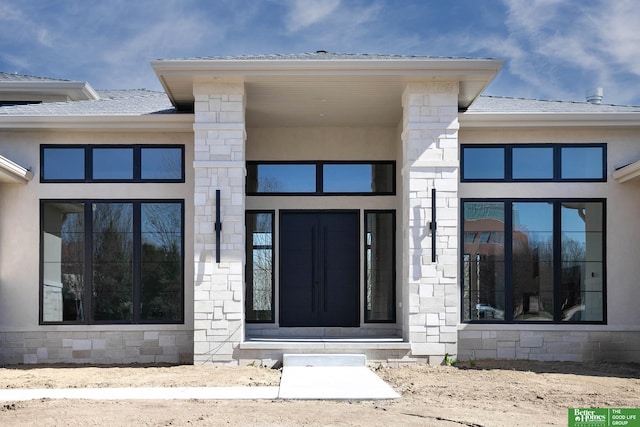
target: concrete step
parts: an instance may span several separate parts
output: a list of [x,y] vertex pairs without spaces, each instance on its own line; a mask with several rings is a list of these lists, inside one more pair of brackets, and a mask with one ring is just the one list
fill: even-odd
[[366,367],[367,359],[365,354],[283,354],[283,367]]

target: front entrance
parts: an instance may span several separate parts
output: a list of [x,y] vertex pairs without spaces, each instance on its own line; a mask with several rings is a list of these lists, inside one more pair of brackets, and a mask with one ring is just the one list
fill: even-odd
[[360,322],[359,307],[359,219],[357,211],[282,211],[280,217],[280,327],[358,327]]

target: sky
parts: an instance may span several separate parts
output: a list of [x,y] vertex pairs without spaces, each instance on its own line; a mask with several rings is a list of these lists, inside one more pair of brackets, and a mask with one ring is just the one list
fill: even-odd
[[357,53],[489,58],[505,60],[503,69],[483,94],[487,95],[572,101],[584,101],[586,91],[594,87],[603,87],[605,104],[640,105],[640,2],[635,0],[48,0],[0,0],[0,71],[89,82],[96,89],[162,89],[150,65],[151,60],[215,56],[300,53],[321,50],[337,53]]

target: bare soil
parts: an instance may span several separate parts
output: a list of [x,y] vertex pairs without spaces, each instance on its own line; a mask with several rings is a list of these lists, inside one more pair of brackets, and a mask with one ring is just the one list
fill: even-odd
[[[622,364],[600,363],[594,364],[485,361],[477,361],[474,365],[444,366],[414,366],[398,368],[378,367],[372,369],[402,395],[401,399],[382,401],[285,401],[281,400],[221,401],[193,400],[159,401],[106,401],[45,399],[25,402],[0,402],[0,425],[5,426],[176,426],[190,425],[289,426],[367,425],[392,426],[566,426],[569,407],[640,407],[640,364]],[[209,386],[278,386],[280,370],[252,367],[137,366],[117,367],[55,366],[12,366],[0,369],[0,387],[7,388],[156,387]]]

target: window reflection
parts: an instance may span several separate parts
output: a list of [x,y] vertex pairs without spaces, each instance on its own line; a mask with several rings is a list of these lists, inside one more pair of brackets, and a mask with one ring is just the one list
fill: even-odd
[[246,320],[251,321],[258,321],[269,322],[274,320],[273,295],[273,212],[247,212],[246,221],[247,237],[246,241],[247,265],[247,273],[246,284],[247,288],[246,305]]
[[133,148],[95,148],[92,150],[93,166],[93,179],[102,180],[108,180],[112,179],[117,180],[132,180],[134,176],[133,163]]
[[141,320],[180,321],[182,314],[182,232],[181,228],[182,220],[181,206],[174,203],[142,203],[141,208],[141,301]]
[[[604,322],[604,279],[605,275],[604,252],[604,203],[600,201],[557,201],[463,201],[463,278],[464,320],[484,320],[495,319],[511,321]],[[504,253],[505,234],[511,247],[510,253]],[[511,213],[505,219],[505,208]],[[510,271],[509,277],[504,277],[504,271]],[[509,300],[505,301],[505,295],[510,295]]]
[[323,167],[323,191],[329,193],[391,193],[393,190],[393,168],[392,164],[325,164]]
[[464,314],[465,320],[504,320],[504,305],[505,291],[504,268],[504,207],[503,203],[481,202],[466,202],[464,206],[464,226],[465,238],[463,262],[464,274]]
[[604,172],[603,160],[604,156],[604,151],[603,147],[562,147],[561,152],[561,175],[563,179],[602,179]]
[[512,207],[513,229],[512,237],[513,287],[513,320],[544,321],[553,321],[553,207],[552,203],[524,202],[513,202]]
[[365,217],[366,237],[365,247],[366,251],[366,307],[365,320],[371,322],[390,322],[395,320],[395,274],[394,270],[395,260],[395,218],[393,212],[367,212]]
[[313,164],[254,164],[248,166],[248,187],[247,191],[251,193],[312,193],[316,192],[316,166]]
[[83,303],[84,295],[84,248],[85,244],[84,221],[84,205],[76,203],[47,203],[42,208],[43,224],[42,236],[43,266],[42,316],[44,322],[81,321],[85,320],[85,312]]
[[505,163],[505,149],[501,147],[465,147],[463,150],[463,175],[465,179],[504,179]]
[[141,148],[141,179],[146,180],[178,180],[182,178],[182,148]]
[[42,178],[46,180],[83,180],[85,177],[85,153],[84,148],[76,148],[44,148],[42,151]]
[[133,283],[133,206],[129,203],[96,203],[92,205],[93,215],[93,281],[92,285],[93,319],[100,321],[131,320],[133,311],[132,291]]
[[576,202],[578,203],[563,203],[561,211],[562,219],[562,276],[561,283],[562,321],[604,321],[603,304],[604,251],[603,214],[603,207],[601,203]]
[[553,147],[514,147],[512,150],[512,179],[553,179],[554,175],[553,164]]

